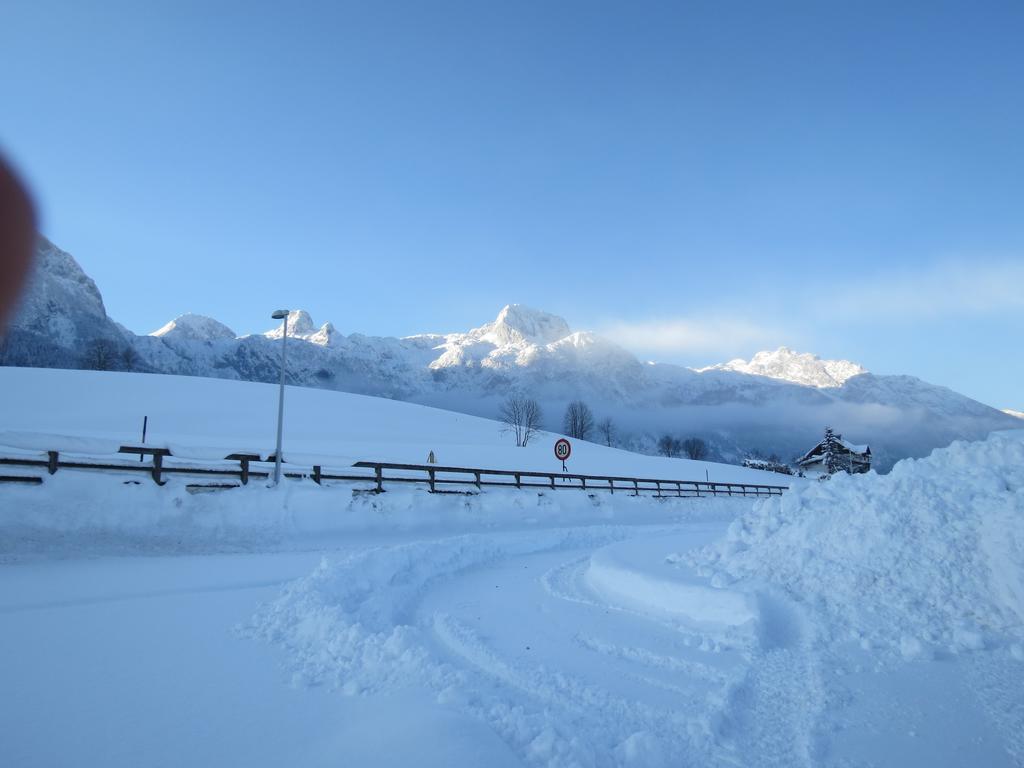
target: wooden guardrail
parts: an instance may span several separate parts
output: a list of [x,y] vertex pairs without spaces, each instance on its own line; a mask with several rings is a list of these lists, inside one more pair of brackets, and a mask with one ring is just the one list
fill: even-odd
[[[439,486],[455,485],[473,486],[478,490],[487,487],[567,489],[623,491],[638,495],[642,492],[649,492],[657,496],[699,497],[706,496],[758,496],[781,495],[789,486],[701,481],[692,481],[567,473],[484,469],[430,465],[371,462],[355,462],[354,467],[373,469],[377,492],[383,491],[384,483],[419,483],[428,485],[431,492],[439,492]],[[385,475],[383,470],[394,470],[403,474]]]
[[[426,484],[431,492],[443,492],[446,486],[468,486],[480,491],[485,487],[568,489],[651,494],[655,496],[697,497],[714,496],[780,496],[789,486],[630,477],[568,473],[504,470],[413,464],[362,461],[354,463],[351,468],[372,470],[372,475],[327,470],[319,464],[300,471],[286,469],[282,474],[288,479],[309,479],[318,484],[328,481],[369,482],[374,492],[383,492],[385,483]],[[47,459],[24,456],[0,456],[0,466],[43,467],[51,476],[61,468],[98,471],[141,472],[148,473],[157,484],[164,485],[165,475],[174,474],[236,478],[243,486],[252,478],[270,478],[273,456],[264,461],[256,454],[232,453],[223,460],[209,463],[238,462],[238,467],[167,464],[165,460],[173,458],[170,449],[128,445],[119,447],[119,454],[151,458],[148,463],[88,460],[78,455],[68,461],[56,451],[46,451]],[[0,476],[0,482],[39,483],[38,476]],[[269,466],[252,468],[253,463]]]

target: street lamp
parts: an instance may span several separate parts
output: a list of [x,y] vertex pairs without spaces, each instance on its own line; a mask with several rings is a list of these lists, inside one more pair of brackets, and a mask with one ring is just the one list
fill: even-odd
[[286,356],[287,324],[289,310],[284,309],[273,312],[272,319],[283,320],[282,349],[277,430],[275,458],[274,485],[279,484],[281,476],[283,415]]

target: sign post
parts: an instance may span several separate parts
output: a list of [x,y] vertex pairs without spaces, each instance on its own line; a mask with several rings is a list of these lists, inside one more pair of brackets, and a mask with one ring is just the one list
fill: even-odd
[[567,468],[565,462],[571,455],[571,444],[566,438],[559,438],[554,445],[554,453],[557,459],[561,460],[563,472],[567,472]]

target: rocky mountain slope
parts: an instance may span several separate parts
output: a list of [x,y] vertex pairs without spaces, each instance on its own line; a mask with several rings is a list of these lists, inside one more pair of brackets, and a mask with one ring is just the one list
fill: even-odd
[[[610,417],[615,423],[616,445],[652,453],[661,434],[704,437],[716,459],[738,460],[752,449],[790,459],[814,443],[827,423],[855,442],[870,444],[881,470],[904,456],[919,456],[959,438],[980,439],[994,429],[1020,428],[1018,419],[946,389],[909,376],[877,376],[852,362],[827,360],[784,348],[698,370],[672,365],[642,362],[628,351],[592,333],[572,330],[564,318],[518,305],[508,305],[492,321],[463,333],[427,334],[397,338],[342,333],[329,322],[317,326],[305,311],[293,311],[288,318],[288,383],[406,400],[492,418],[509,392],[523,392],[541,401],[547,428],[559,430],[563,409],[569,400],[583,398],[599,418]],[[260,334],[239,337],[217,319],[185,314],[148,335],[135,335],[108,318],[98,289],[69,254],[40,238],[36,271],[0,353],[4,365],[131,370],[270,382],[278,380],[282,325]]]

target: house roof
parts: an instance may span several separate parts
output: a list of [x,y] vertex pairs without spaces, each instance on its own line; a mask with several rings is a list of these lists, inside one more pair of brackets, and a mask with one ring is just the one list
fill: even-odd
[[[862,445],[854,444],[842,438],[837,438],[838,443],[849,452],[856,456],[865,456],[870,457],[871,453],[869,445]],[[797,460],[797,464],[804,464],[821,458],[824,454],[824,439]]]
[[854,453],[861,454],[870,454],[870,447],[866,444],[863,445],[853,444],[841,438],[839,442],[848,450]]

